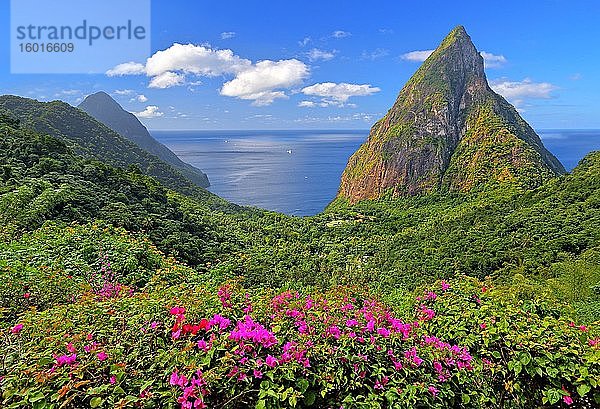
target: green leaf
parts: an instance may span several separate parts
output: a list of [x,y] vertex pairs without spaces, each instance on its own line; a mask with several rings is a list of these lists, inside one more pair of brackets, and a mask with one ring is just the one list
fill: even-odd
[[34,403],[41,400],[45,397],[43,392],[39,391],[37,392],[31,396],[28,397],[29,402]]
[[316,395],[314,391],[313,390],[309,390],[304,393],[304,402],[306,405],[307,406],[311,406],[315,403],[316,399]]
[[467,404],[469,403],[471,399],[469,395],[465,394],[462,394],[461,399],[462,397],[462,402],[463,404]]
[[577,391],[580,396],[582,397],[586,395],[591,389],[591,387],[590,386],[586,384],[582,384],[577,387]]
[[102,403],[103,401],[101,397],[93,397],[90,401],[90,406],[93,408],[99,407]]
[[259,400],[258,400],[255,406],[255,409],[266,409],[266,401],[263,399]]

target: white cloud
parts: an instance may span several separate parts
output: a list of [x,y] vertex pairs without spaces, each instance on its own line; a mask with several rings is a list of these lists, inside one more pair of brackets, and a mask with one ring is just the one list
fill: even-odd
[[498,68],[504,65],[507,61],[507,59],[502,55],[495,55],[491,53],[489,53],[485,51],[481,51],[480,55],[481,54],[484,60],[485,67],[488,68]]
[[499,79],[490,81],[490,87],[496,92],[500,94],[517,106],[521,104],[524,99],[548,99],[552,98],[551,92],[559,88],[558,87],[550,83],[545,82],[537,83],[526,77],[523,81],[512,81],[505,79]]
[[302,93],[306,95],[322,97],[321,103],[318,106],[331,106],[329,105],[343,106],[347,102],[349,98],[357,96],[368,96],[380,91],[379,87],[373,87],[369,84],[363,84],[335,83],[327,82],[325,83],[319,83],[303,88]]
[[298,42],[299,46],[303,47],[307,45],[310,41],[311,43],[311,38],[309,37],[305,37],[304,39]]
[[385,56],[389,55],[389,51],[387,49],[379,48],[378,48],[370,52],[364,51],[363,50],[361,57],[363,59],[367,59],[374,60],[385,57]]
[[304,100],[302,102],[301,100],[298,104],[299,107],[314,107],[318,104],[312,101]]
[[269,105],[276,99],[287,98],[287,96],[281,89],[289,88],[299,84],[309,75],[309,68],[303,63],[295,59],[289,60],[281,60],[276,62],[268,60],[261,61],[250,67],[238,73],[234,79],[225,83],[219,92],[223,95],[248,100],[253,100],[253,105]]
[[128,62],[126,63],[122,63],[107,71],[106,74],[111,77],[113,76],[136,75],[140,75],[145,74],[145,67],[143,64],[132,62]]
[[148,99],[145,95],[141,94],[142,95],[138,95],[137,98],[138,102],[144,103],[148,101]]
[[183,75],[188,74],[192,74],[211,77],[227,74],[237,73],[250,66],[252,61],[236,56],[230,49],[214,50],[208,47],[189,44],[180,44],[176,43],[165,50],[158,51],[147,60],[146,65],[146,71],[148,76],[154,77],[169,72],[178,72]]
[[[218,50],[205,45],[181,44],[176,43],[164,50],[158,51],[147,60],[145,65],[133,63],[122,64],[109,71],[113,75],[126,75],[143,72],[150,78],[149,88],[166,88],[183,85],[198,85],[202,83],[196,77],[214,77],[226,75],[235,76],[232,80],[224,83],[221,89],[222,95],[248,100],[252,100],[255,105],[268,105],[276,99],[288,98],[284,90],[301,83],[309,74],[309,67],[296,59],[275,61],[267,60],[256,63],[238,56],[228,49]],[[324,54],[320,58],[327,58]]]
[[435,50],[419,50],[415,51],[412,51],[401,55],[401,58],[405,60],[417,62],[422,62],[426,60],[433,52]]
[[135,93],[135,91],[130,89],[125,89],[121,90],[115,90],[113,93],[117,95],[130,95]]
[[352,35],[350,32],[339,30],[335,30],[331,35],[332,37],[337,38],[343,38],[348,37]]
[[382,34],[394,34],[394,30],[389,28],[381,28],[377,31]]
[[331,51],[322,50],[314,48],[307,52],[307,56],[311,62],[317,61],[320,60],[326,61],[330,60],[334,58],[336,52],[335,50]]
[[148,86],[150,88],[157,88],[162,89],[169,88],[174,86],[183,85],[185,82],[185,75],[173,72],[167,71],[156,76],[152,78]]
[[133,112],[133,114],[140,118],[142,118],[146,119],[160,117],[164,115],[160,110],[158,106],[150,105],[152,106],[148,106],[143,110],[145,111],[137,112]]
[[222,40],[223,39],[230,39],[235,37],[236,36],[236,32],[230,31],[228,32],[222,32],[220,35]]

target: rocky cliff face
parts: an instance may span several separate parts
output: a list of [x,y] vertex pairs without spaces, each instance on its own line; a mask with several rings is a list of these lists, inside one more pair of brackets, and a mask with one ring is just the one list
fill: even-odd
[[562,165],[543,145],[539,137],[506,100],[490,89],[484,71],[483,59],[463,27],[459,26],[450,33],[401,90],[393,106],[384,117],[373,126],[368,139],[350,159],[343,174],[338,196],[354,202],[364,199],[374,199],[386,194],[398,196],[440,191],[466,191],[492,184],[511,183],[532,189],[550,178],[565,171]]

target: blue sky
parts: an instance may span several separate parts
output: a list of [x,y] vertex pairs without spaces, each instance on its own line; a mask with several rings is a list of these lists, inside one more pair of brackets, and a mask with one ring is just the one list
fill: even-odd
[[[413,53],[433,49],[454,26],[463,24],[479,50],[488,53],[486,73],[492,86],[518,107],[525,119],[538,129],[559,128],[564,129],[600,128],[600,81],[597,74],[600,63],[600,23],[600,3],[593,1],[464,1],[458,2],[438,1],[416,2],[388,1],[247,1],[223,2],[156,0],[152,2],[151,61],[132,61],[133,65],[116,67],[111,76],[103,74],[10,74],[8,29],[0,42],[0,94],[10,93],[45,100],[61,99],[73,104],[89,93],[105,89],[128,110],[136,113],[150,129],[294,129],[307,128],[364,129],[370,127],[392,105],[399,90],[418,67],[425,53]],[[0,26],[9,27],[9,1],[0,0]],[[133,71],[138,75],[121,75]]]

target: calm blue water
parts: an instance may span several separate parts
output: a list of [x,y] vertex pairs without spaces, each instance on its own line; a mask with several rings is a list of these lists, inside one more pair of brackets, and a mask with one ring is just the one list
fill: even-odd
[[[254,206],[294,215],[313,215],[322,211],[336,195],[341,174],[350,156],[366,139],[369,131],[312,131],[301,130],[297,131],[152,131],[152,135],[171,149],[183,160],[201,169],[208,174],[211,184],[210,191],[234,203]],[[600,149],[600,130],[546,130],[538,132],[547,148],[558,157],[567,169],[571,170],[587,152]]]

